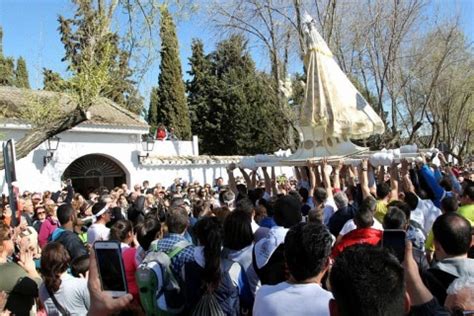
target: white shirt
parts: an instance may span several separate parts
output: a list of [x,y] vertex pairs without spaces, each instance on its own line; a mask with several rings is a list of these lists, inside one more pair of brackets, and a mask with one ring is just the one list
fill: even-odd
[[283,282],[276,285],[264,285],[257,291],[253,311],[253,316],[265,316],[269,315],[276,316],[284,316],[295,315],[302,316],[307,315],[318,316],[329,315],[329,301],[333,298],[332,293],[321,288],[321,286],[315,283],[301,284],[291,284]]
[[411,212],[410,219],[416,222],[422,226],[424,234],[427,236],[431,230],[433,224],[436,218],[442,214],[441,210],[435,206],[433,202],[429,199],[425,200],[421,199],[418,199],[418,203],[416,209]]
[[[350,232],[356,229],[357,228],[355,224],[353,219],[349,219],[344,225],[339,234],[341,236],[345,235]],[[378,220],[374,218],[374,222],[371,228],[383,231],[384,230],[382,225]]]
[[[61,284],[59,289],[53,294],[62,307],[71,313],[71,315],[86,315],[90,305],[90,301],[89,292],[87,286],[87,279],[77,278],[65,273],[61,277]],[[61,316],[61,314],[56,307],[43,282],[39,289],[39,297],[45,308],[48,315],[56,316]]]
[[88,228],[87,235],[87,239],[88,243],[92,245],[96,241],[105,241],[109,239],[109,237],[110,229],[105,226],[104,224],[96,223],[92,225]]
[[329,220],[337,209],[337,207],[333,198],[328,198],[324,204],[323,213],[323,223],[327,226],[329,222]]
[[254,233],[261,227],[254,221],[256,220],[252,219],[251,224],[251,228],[253,233]]

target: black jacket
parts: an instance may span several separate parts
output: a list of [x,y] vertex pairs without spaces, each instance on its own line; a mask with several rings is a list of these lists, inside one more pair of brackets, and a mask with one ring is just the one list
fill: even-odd
[[60,233],[58,237],[54,236],[53,232],[53,240],[62,244],[67,250],[72,260],[80,256],[89,254],[84,245],[78,236],[74,232],[67,230],[65,230]]

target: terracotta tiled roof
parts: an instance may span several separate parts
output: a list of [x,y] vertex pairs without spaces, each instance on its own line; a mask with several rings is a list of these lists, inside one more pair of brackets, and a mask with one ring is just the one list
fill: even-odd
[[[48,91],[21,89],[13,87],[8,87],[2,86],[0,89],[0,122],[9,123],[28,123],[21,119],[20,109],[28,105],[29,100],[36,97],[48,99],[52,99],[59,96],[60,106],[64,112],[71,111],[75,106],[74,102],[65,94]],[[102,125],[128,127],[138,127],[147,128],[148,124],[137,115],[125,109],[108,99],[104,98],[100,98],[97,102],[90,107],[91,119],[80,125]]]

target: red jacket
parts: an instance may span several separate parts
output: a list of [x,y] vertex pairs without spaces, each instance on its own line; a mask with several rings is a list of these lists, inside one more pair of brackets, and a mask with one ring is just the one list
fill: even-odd
[[383,231],[372,228],[364,228],[360,229],[356,229],[343,236],[340,242],[334,246],[331,254],[332,258],[336,258],[345,248],[352,245],[365,243],[367,244],[376,245],[382,240]]
[[158,128],[156,132],[156,139],[159,140],[165,140],[167,138],[167,134],[166,130],[162,129],[163,128]]

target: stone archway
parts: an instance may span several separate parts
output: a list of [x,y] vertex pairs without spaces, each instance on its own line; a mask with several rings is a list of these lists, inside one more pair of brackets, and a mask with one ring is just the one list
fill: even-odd
[[97,154],[90,154],[81,157],[75,160],[67,167],[62,176],[63,180],[67,179],[71,179],[76,192],[82,193],[85,197],[94,189],[101,187],[107,187],[109,190],[126,182],[126,172],[121,166],[110,158]]

